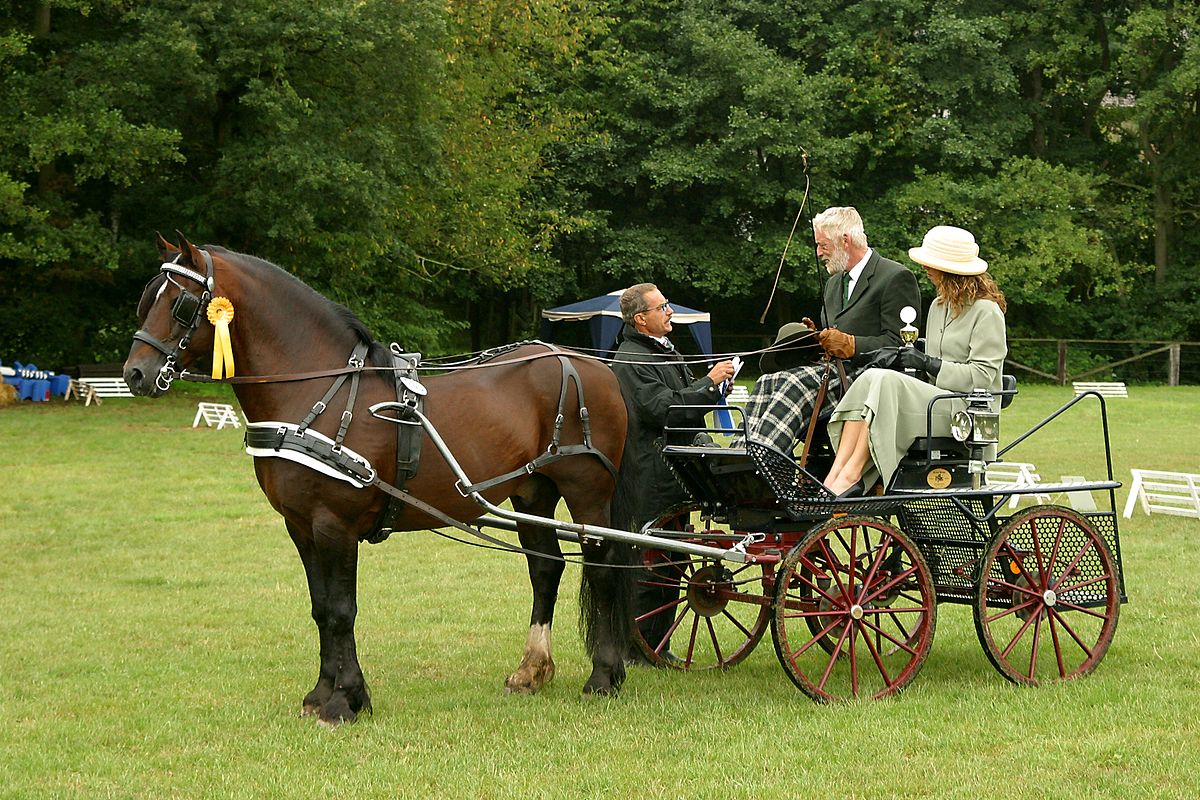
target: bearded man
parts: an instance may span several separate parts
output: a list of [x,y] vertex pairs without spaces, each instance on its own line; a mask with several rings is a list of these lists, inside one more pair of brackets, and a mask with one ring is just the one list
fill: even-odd
[[[915,274],[897,262],[882,257],[869,246],[861,217],[854,207],[830,207],[812,219],[817,254],[830,276],[825,286],[820,314],[822,328],[817,335],[821,347],[834,358],[844,360],[843,368],[852,374],[856,358],[886,346],[900,346],[901,309],[909,305],[919,313],[921,302]],[[800,362],[811,359],[810,349],[782,350],[766,352],[759,363],[763,374],[753,389],[745,410],[749,438],[789,454],[808,425],[825,369]],[[782,346],[810,336],[817,327],[806,317],[799,323],[789,323],[781,328],[774,344]],[[840,381],[831,381],[820,410],[832,410],[841,396]]]

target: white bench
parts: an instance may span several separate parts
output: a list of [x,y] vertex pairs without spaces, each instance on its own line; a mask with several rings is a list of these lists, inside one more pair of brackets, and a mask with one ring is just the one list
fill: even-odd
[[1094,391],[1105,397],[1128,397],[1127,388],[1125,382],[1073,382],[1074,395],[1078,396],[1089,391]]
[[1136,469],[1131,469],[1133,480],[1124,512],[1125,519],[1131,517],[1135,504],[1139,501],[1145,514],[1158,513],[1191,517],[1200,519],[1200,474]]
[[[986,468],[986,485],[995,488],[1023,488],[1040,485],[1041,479],[1035,468],[1034,464],[1025,462],[1000,462],[989,463]],[[1009,508],[1016,508],[1020,501],[1026,498],[1038,499],[1048,503],[1052,500],[1049,493],[1031,493],[1029,494],[1012,494],[1009,504]]]
[[211,428],[214,424],[219,431],[227,424],[237,428],[242,427],[239,418],[231,405],[207,402],[199,402],[197,412],[192,427],[196,428],[202,419]]
[[102,398],[123,397],[134,397],[123,378],[118,377],[112,378],[88,377],[70,381],[64,398],[69,399],[73,396],[78,399],[83,400],[85,405],[90,405],[93,401],[98,405],[102,403]]
[[749,398],[749,391],[745,386],[739,385],[734,385],[725,399],[729,403],[745,404]]

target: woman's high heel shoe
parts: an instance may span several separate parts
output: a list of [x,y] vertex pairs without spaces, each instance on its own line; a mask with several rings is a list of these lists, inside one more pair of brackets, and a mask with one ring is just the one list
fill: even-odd
[[836,496],[836,499],[849,499],[863,496],[866,490],[866,487],[862,478],[859,481],[849,487],[844,491]]

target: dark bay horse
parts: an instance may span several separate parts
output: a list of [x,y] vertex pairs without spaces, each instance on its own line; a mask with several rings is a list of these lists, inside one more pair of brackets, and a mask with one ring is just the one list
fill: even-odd
[[[398,399],[392,370],[371,370],[372,366],[391,367],[390,354],[349,310],[328,300],[274,264],[214,246],[198,248],[180,235],[178,247],[158,237],[163,267],[145,288],[138,307],[139,329],[124,368],[124,378],[135,395],[161,396],[179,369],[210,369],[216,329],[206,314],[210,294],[232,303],[232,320],[227,326],[235,367],[234,390],[248,422],[300,423],[333,384],[333,377],[254,383],[254,377],[302,374],[345,367],[356,346],[369,346],[356,394],[347,380],[310,428],[333,440],[348,411],[353,415],[345,432],[344,447],[366,458],[384,482],[396,484],[396,423],[380,420],[367,411],[369,405]],[[281,457],[255,457],[255,476],[272,506],[282,516],[304,566],[319,640],[320,664],[316,685],[303,699],[302,710],[328,724],[354,720],[371,702],[354,644],[358,544],[378,531],[388,496],[371,482],[360,487]],[[534,357],[548,350],[536,345],[516,349],[486,366],[427,378],[424,411],[470,479],[483,480],[518,470],[548,449],[566,375],[557,357]],[[581,620],[593,666],[584,693],[615,694],[626,675],[623,662],[629,636],[630,570],[610,566],[630,561],[628,547],[586,538],[581,593]],[[516,510],[551,519],[561,497],[576,522],[608,526],[618,481],[597,455],[571,455],[481,492],[493,504],[509,497]],[[519,666],[505,681],[508,692],[536,692],[552,679],[551,628],[563,561],[527,555],[533,598],[530,627]],[[627,410],[614,375],[600,362],[572,356],[590,414],[593,445],[615,465],[621,464],[627,425]],[[481,517],[481,507],[459,493],[451,469],[425,436],[418,472],[404,486],[408,492],[458,521]],[[518,538],[525,549],[554,557],[562,554],[552,529],[518,523]],[[567,392],[561,443],[581,442],[579,404],[574,390]],[[407,505],[393,530],[416,530],[445,524]]]

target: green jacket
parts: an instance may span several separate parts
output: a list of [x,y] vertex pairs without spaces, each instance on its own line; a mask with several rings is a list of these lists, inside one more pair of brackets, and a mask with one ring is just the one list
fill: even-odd
[[840,273],[830,277],[825,286],[821,316],[822,327],[833,327],[855,336],[856,358],[885,346],[898,346],[902,344],[899,333],[903,324],[899,315],[903,306],[911,306],[917,311],[918,317],[914,325],[921,327],[920,311],[921,301],[915,273],[896,262],[882,257],[873,249],[846,307],[842,308],[842,278]]

